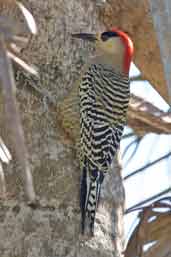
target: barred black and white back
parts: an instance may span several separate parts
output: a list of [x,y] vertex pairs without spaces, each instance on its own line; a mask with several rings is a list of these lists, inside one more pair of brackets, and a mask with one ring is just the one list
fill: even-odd
[[128,77],[113,71],[113,69],[104,65],[98,64],[92,64],[84,75],[81,82],[79,96],[80,94],[80,125],[81,129],[80,150],[80,160],[82,172],[81,191],[81,195],[80,200],[82,216],[82,232],[84,233],[85,220],[88,218],[90,229],[93,235],[95,215],[100,195],[100,188],[104,178],[104,174],[109,171],[112,162],[115,154],[120,142],[126,120],[126,113],[128,106],[130,92],[129,87],[129,81]]

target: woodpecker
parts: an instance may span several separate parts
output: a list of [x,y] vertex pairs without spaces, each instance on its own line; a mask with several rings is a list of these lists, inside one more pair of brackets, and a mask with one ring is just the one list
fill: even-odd
[[82,232],[83,234],[88,220],[91,235],[94,235],[94,227],[96,211],[98,206],[100,195],[101,185],[107,172],[109,172],[115,154],[119,146],[126,120],[126,114],[128,106],[130,94],[129,79],[129,71],[131,62],[133,55],[133,43],[129,36],[124,32],[113,27],[111,30],[96,34],[84,33],[80,33],[72,34],[72,37],[93,42],[95,45],[95,55],[90,60],[87,66],[87,68],[81,80],[79,87],[80,126],[80,144],[79,148],[80,158],[80,166],[82,173],[80,198],[80,202],[82,218]]
[[58,118],[62,127],[69,137],[75,141],[80,164],[81,174],[80,203],[82,219],[81,225],[83,234],[85,230],[85,225],[88,225],[91,235],[94,235],[94,227],[95,217],[99,201],[101,185],[107,172],[109,172],[115,154],[118,149],[126,119],[126,114],[130,95],[129,84],[129,71],[131,62],[133,55],[133,43],[126,33],[113,27],[111,30],[96,34],[82,33],[72,34],[72,37],[90,41],[95,45],[95,53],[86,64],[84,68],[84,72],[80,79],[76,82],[68,96],[64,100],[58,107]]

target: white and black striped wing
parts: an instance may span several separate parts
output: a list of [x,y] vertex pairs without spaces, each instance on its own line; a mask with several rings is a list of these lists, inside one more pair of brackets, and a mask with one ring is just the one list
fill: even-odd
[[126,111],[128,106],[129,96],[129,81],[127,77],[124,77],[101,65],[92,65],[84,76],[82,82],[80,86],[80,104],[81,126],[81,155],[86,157],[95,165],[99,167],[99,169],[104,170],[108,169],[113,159],[115,153],[119,145],[125,123],[126,117]]

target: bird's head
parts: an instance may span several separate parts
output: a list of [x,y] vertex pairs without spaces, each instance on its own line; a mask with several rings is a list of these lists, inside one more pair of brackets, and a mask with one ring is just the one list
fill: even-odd
[[112,63],[117,68],[116,66],[118,65],[118,70],[119,70],[125,74],[129,73],[130,66],[133,55],[134,48],[133,47],[133,43],[129,36],[124,32],[118,29],[114,28],[110,30],[102,33],[93,34],[87,33],[82,33],[72,34],[72,37],[78,38],[94,42],[96,47],[97,58],[102,59],[100,60],[106,62],[108,61]]

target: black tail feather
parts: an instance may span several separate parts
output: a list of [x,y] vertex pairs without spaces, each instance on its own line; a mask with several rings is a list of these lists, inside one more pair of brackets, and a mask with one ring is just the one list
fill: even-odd
[[85,227],[85,223],[86,213],[85,207],[87,192],[87,185],[86,180],[87,182],[87,176],[86,167],[84,166],[83,168],[81,182],[80,198],[80,199],[81,216],[82,216],[81,222],[81,226],[82,234],[84,234]]
[[81,213],[82,217],[81,226],[82,230],[82,234],[84,234],[85,228],[85,224],[87,217],[88,219],[89,226],[90,230],[90,232],[93,236],[94,232],[94,225],[96,212],[100,198],[100,195],[101,185],[103,181],[104,177],[104,173],[100,171],[98,171],[96,167],[88,165],[88,162],[85,162],[83,167],[82,174],[81,184],[80,201]]

